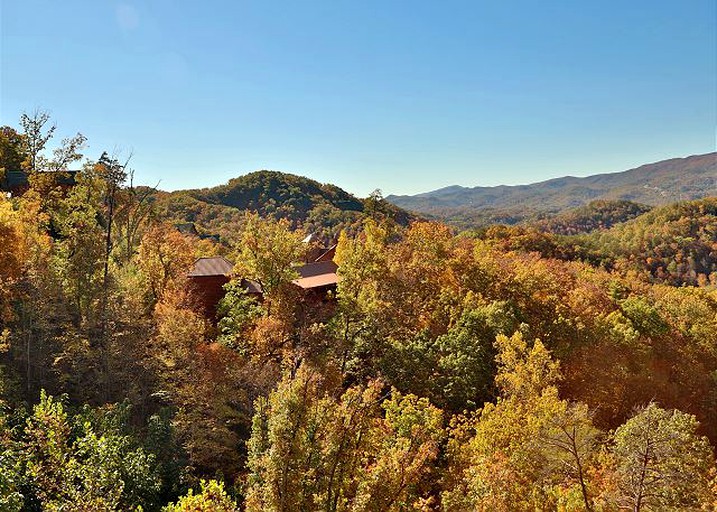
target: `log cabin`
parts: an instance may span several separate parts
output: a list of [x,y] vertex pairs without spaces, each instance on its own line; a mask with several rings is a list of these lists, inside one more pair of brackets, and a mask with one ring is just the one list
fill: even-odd
[[[197,259],[194,263],[193,268],[188,274],[191,286],[196,295],[199,307],[206,317],[210,319],[216,319],[218,302],[224,297],[225,291],[223,287],[232,279],[234,263],[222,257],[206,257]],[[242,284],[249,295],[261,298],[262,292],[260,285],[253,281],[242,279]]]
[[[224,297],[225,291],[223,287],[234,277],[233,273],[234,263],[222,257],[198,258],[188,275],[200,307],[205,316],[210,319],[216,319],[218,302]],[[300,276],[291,282],[304,292],[304,296],[309,303],[316,304],[333,300],[339,280],[337,272],[338,267],[333,260],[335,245],[323,250],[316,260],[297,267],[296,271]],[[248,294],[261,300],[262,290],[259,284],[250,280],[242,279],[242,285]]]

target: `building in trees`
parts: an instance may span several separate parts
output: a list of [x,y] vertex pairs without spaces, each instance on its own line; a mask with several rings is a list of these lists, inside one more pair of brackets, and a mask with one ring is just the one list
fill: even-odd
[[[5,170],[4,174],[0,174],[0,191],[8,193],[12,196],[18,196],[23,194],[29,189],[30,183],[30,175],[26,172],[22,170]],[[46,171],[42,173],[48,175],[51,173],[55,179],[55,183],[62,188],[68,188],[76,185],[76,177],[79,170],[67,170],[63,171]]]
[[339,279],[337,274],[338,266],[332,259],[308,263],[296,269],[300,276],[291,282],[303,290],[309,295],[323,300],[330,296],[330,294],[336,291],[337,284]]
[[[188,277],[197,296],[199,305],[207,318],[216,318],[218,302],[225,296],[224,286],[233,278],[234,263],[223,257],[204,257],[196,260],[192,269],[189,273]],[[334,296],[339,279],[337,274],[338,266],[333,260],[335,246],[323,250],[316,260],[295,268],[299,276],[291,282],[302,290],[306,298],[313,302],[329,300]],[[248,295],[258,298],[262,298],[263,292],[261,285],[255,281],[241,278],[242,286]]]
[[336,249],[337,245],[336,242],[329,247],[324,249],[323,250],[314,261],[317,262],[333,261],[336,253]]
[[[208,318],[215,318],[217,305],[225,293],[223,286],[231,280],[234,264],[225,258],[221,257],[205,257],[196,260],[193,267],[188,276],[196,293],[200,307]],[[259,298],[262,294],[261,287],[255,282],[242,278],[242,285],[246,287],[246,293]]]

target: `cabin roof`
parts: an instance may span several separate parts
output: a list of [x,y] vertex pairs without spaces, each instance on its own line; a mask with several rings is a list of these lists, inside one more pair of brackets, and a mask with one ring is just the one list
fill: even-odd
[[339,278],[337,272],[338,266],[332,261],[321,261],[304,265],[296,269],[300,276],[292,282],[303,289],[309,289],[338,284]]
[[[309,263],[296,268],[300,277],[292,282],[303,289],[311,289],[338,284],[339,279],[337,272],[338,267],[335,262],[329,260]],[[197,259],[194,264],[193,270],[187,275],[190,277],[195,277],[230,276],[234,267],[233,263],[223,257],[207,257]],[[246,288],[247,292],[261,294],[262,290],[259,284],[251,280],[243,279],[242,283]]]
[[319,240],[318,236],[314,233],[310,233],[301,241],[306,244],[316,242]]
[[[0,189],[8,191],[12,191],[19,188],[27,187],[29,184],[29,177],[28,173],[22,170],[6,170],[5,173],[4,179],[0,180]],[[39,171],[45,174],[57,174],[57,184],[62,185],[74,185],[76,181],[75,177],[79,171],[77,170],[64,170],[60,171]]]
[[27,175],[22,171],[5,170],[5,177],[3,181],[3,188],[7,188],[9,190],[19,187],[27,185],[28,183]]
[[199,234],[195,224],[192,222],[186,222],[182,223],[178,223],[174,225],[176,230],[183,234],[197,235],[198,236]]
[[[30,183],[28,173],[22,170],[12,170],[6,169],[5,174],[0,181],[0,190],[7,192],[14,192],[26,188]],[[56,183],[59,185],[73,186],[76,182],[75,177],[79,171],[75,171],[67,169],[62,171],[38,171],[44,174],[55,174]]]
[[325,249],[315,260],[315,262],[333,261],[335,255],[337,244],[334,244],[330,247]]
[[242,279],[242,284],[245,288],[245,291],[250,294],[255,294],[259,295],[264,294],[260,284],[255,281],[246,279]]
[[196,260],[192,271],[187,276],[192,277],[227,276],[230,275],[234,266],[230,261],[223,257],[204,257]]

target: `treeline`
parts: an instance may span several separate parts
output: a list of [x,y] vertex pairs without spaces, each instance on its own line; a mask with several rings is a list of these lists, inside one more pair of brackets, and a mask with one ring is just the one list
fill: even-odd
[[[358,230],[341,232],[336,253],[341,278],[336,295],[323,302],[307,296],[291,283],[306,248],[290,220],[243,213],[236,239],[229,247],[181,233],[161,215],[147,190],[132,187],[128,166],[109,155],[84,163],[73,188],[62,187],[45,171],[59,166],[55,155],[44,156],[45,119],[27,117],[12,146],[21,166],[35,160],[27,193],[0,202],[0,510],[336,511],[481,510],[710,510],[716,507],[717,475],[713,453],[717,434],[717,292],[712,286],[682,287],[636,278],[635,269],[590,264],[586,258],[548,257],[510,241],[524,235],[502,231],[500,236],[457,236],[443,224],[424,222],[401,226],[379,207],[364,213]],[[196,257],[229,251],[239,276],[262,283],[262,301],[249,297],[236,282],[229,283],[216,320],[204,318],[185,276]],[[80,162],[80,145],[76,145],[69,162]]]

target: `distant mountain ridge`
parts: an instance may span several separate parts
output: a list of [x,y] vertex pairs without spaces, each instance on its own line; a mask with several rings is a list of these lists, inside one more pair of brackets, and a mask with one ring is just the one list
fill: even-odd
[[490,218],[527,218],[530,213],[555,213],[585,205],[594,200],[618,200],[653,205],[660,205],[682,200],[690,200],[717,195],[717,151],[707,154],[671,159],[645,165],[625,171],[582,177],[566,176],[528,185],[483,187],[464,187],[455,185],[412,196],[400,195],[390,195],[385,199],[402,208],[450,221],[458,219],[465,224],[473,217],[481,219],[490,211]]

